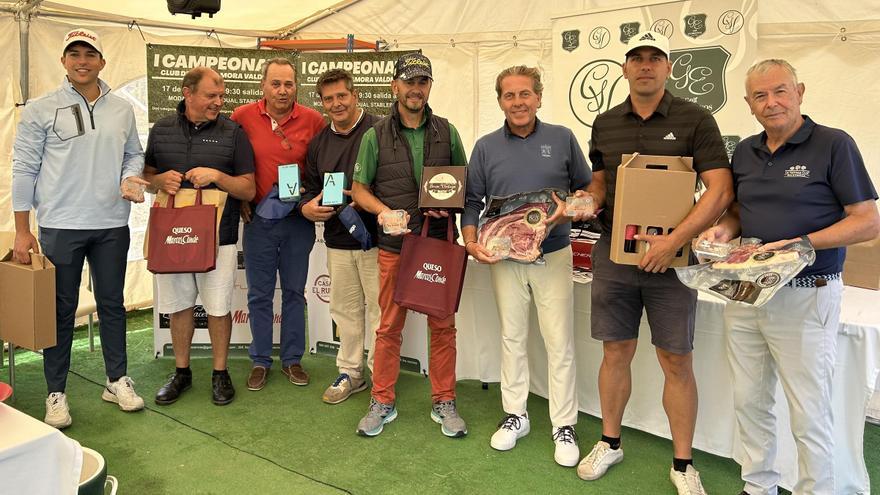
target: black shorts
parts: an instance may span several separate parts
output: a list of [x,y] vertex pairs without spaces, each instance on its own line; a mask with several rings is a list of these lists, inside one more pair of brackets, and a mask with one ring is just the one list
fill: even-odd
[[680,282],[672,268],[663,273],[650,273],[640,270],[637,266],[616,264],[609,259],[610,242],[607,236],[603,236],[592,249],[593,274],[591,306],[591,334],[594,339],[605,341],[620,341],[638,338],[639,329],[643,308],[646,310],[654,346],[675,354],[687,354],[693,350],[693,344],[697,293]]

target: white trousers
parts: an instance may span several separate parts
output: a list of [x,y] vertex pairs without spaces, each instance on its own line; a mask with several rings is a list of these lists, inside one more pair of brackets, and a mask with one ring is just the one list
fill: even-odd
[[521,415],[526,412],[529,389],[529,367],[527,349],[529,330],[531,299],[535,301],[540,331],[547,353],[548,370],[549,408],[551,422],[554,427],[576,424],[578,412],[576,389],[576,370],[574,354],[573,322],[572,252],[570,246],[544,256],[546,265],[522,264],[510,261],[502,261],[490,267],[501,328],[502,345],[501,366],[501,388],[504,413]]
[[363,378],[364,352],[365,346],[369,348],[367,366],[372,372],[373,364],[373,344],[380,319],[380,309],[378,303],[379,282],[378,277],[378,247],[368,251],[327,248],[327,263],[331,284],[329,310],[335,324],[340,346],[337,355],[337,363],[340,373],[346,373],[357,379]]
[[780,475],[774,468],[777,449],[775,416],[773,411],[777,380],[781,382],[790,412],[790,422],[798,453],[798,480],[793,490],[794,494],[835,495],[833,419],[831,399],[842,291],[841,280],[833,280],[826,287],[808,288],[783,288],[760,309],[729,303],[725,308],[724,317],[727,334],[728,356],[734,382],[734,404],[742,457],[742,478],[745,482],[745,491],[751,495],[776,495]]

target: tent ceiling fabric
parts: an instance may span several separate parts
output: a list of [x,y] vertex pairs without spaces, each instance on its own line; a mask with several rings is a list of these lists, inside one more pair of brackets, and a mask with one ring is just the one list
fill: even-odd
[[[295,21],[307,18],[345,2],[337,0],[302,0],[298,1],[284,0],[221,0],[221,10],[211,18],[206,15],[195,19],[181,14],[173,15],[168,12],[166,0],[119,0],[111,2],[104,0],[59,0],[44,3],[57,8],[66,6],[75,11],[88,10],[121,17],[171,23],[206,29],[247,30],[278,32]],[[7,1],[0,4],[14,4],[18,2]]]

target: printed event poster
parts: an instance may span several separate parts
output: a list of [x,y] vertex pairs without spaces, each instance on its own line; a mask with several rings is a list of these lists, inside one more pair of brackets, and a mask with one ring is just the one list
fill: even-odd
[[260,86],[262,65],[268,58],[284,57],[292,61],[297,71],[297,102],[324,113],[315,85],[320,75],[329,69],[340,68],[352,73],[359,96],[361,106],[369,112],[381,116],[387,115],[393,100],[390,87],[396,60],[400,55],[409,51],[362,52],[346,53],[298,53],[294,51],[165,45],[148,44],[147,49],[148,120],[151,124],[163,117],[176,111],[176,107],[181,98],[181,82],[187,71],[198,66],[210,67],[218,71],[224,79],[227,93],[223,113],[228,115],[238,106],[258,100],[262,94]]
[[730,156],[741,137],[754,133],[754,122],[743,99],[746,70],[756,61],[757,43],[757,3],[750,0],[719,0],[711,2],[670,2],[629,8],[597,10],[553,19],[553,93],[555,113],[560,122],[573,130],[586,148],[594,118],[625,100],[629,91],[628,82],[623,78],[622,71],[626,42],[639,32],[650,29],[667,36],[670,40],[672,71],[665,87],[674,95],[694,102],[711,111],[718,124]]

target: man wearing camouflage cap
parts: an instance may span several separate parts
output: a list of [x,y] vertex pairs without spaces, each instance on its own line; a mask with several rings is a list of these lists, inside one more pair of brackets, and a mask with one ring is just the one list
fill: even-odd
[[[352,190],[353,200],[366,210],[378,216],[379,226],[384,225],[393,210],[405,210],[409,230],[419,233],[425,217],[418,207],[418,187],[424,166],[466,165],[466,157],[458,132],[447,120],[434,114],[427,104],[433,81],[431,61],[420,53],[409,53],[398,58],[391,87],[397,101],[391,106],[391,114],[375,124],[363,137],[355,166]],[[393,293],[397,282],[402,235],[385,234],[382,228],[378,230],[379,300],[381,315],[375,341],[372,398],[368,413],[359,423],[357,433],[366,436],[375,436],[382,432],[384,425],[397,417],[394,387],[399,374],[402,333],[407,311],[393,302]],[[442,319],[427,317],[430,334],[430,365],[429,372],[432,388],[432,419],[441,425],[442,434],[451,437],[462,437],[468,432],[465,423],[457,413],[455,398],[456,329],[453,315]],[[425,211],[430,217],[444,219],[431,223],[428,235],[445,240],[449,211]]]

